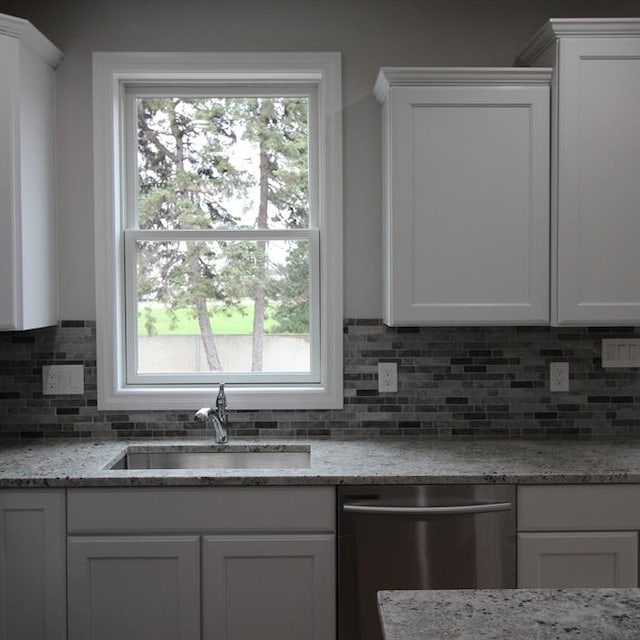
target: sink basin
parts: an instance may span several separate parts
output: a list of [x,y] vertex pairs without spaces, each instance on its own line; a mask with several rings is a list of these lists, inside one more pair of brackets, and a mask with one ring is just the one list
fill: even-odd
[[310,451],[308,447],[300,447],[284,449],[280,447],[244,448],[201,448],[163,447],[161,448],[129,448],[123,457],[109,467],[114,470],[139,469],[286,469],[310,467]]

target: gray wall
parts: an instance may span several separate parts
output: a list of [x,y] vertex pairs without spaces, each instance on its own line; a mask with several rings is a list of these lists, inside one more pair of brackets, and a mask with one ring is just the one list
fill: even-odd
[[340,51],[343,55],[345,264],[345,317],[350,318],[376,318],[381,316],[381,264],[380,113],[371,91],[380,65],[473,66],[508,66],[528,39],[548,17],[632,16],[640,14],[639,0],[580,1],[576,0],[0,0],[0,12],[29,19],[66,53],[58,74],[58,187],[60,278],[60,318],[68,320],[95,320],[93,261],[91,85],[91,52],[96,50],[239,51],[319,50]]

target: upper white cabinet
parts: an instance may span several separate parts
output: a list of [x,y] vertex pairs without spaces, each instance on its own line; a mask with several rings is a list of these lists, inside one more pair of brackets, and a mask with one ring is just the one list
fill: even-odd
[[383,253],[384,270],[383,320],[388,325],[496,325],[547,324],[549,320],[549,112],[551,69],[529,69],[381,68],[374,93],[383,106]]
[[552,322],[559,325],[638,324],[640,315],[640,119],[640,19],[580,20],[553,19],[538,32],[518,59],[518,64],[554,66],[552,110],[552,278]]
[[55,324],[57,320],[57,281],[56,258],[54,130],[55,102],[55,68],[62,58],[62,53],[27,21],[0,14],[0,171],[0,330],[22,330]]

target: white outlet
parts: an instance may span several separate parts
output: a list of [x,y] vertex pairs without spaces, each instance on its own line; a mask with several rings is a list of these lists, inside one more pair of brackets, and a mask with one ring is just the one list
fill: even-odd
[[550,378],[549,387],[551,392],[565,392],[569,391],[569,362],[552,362],[550,365]]
[[378,392],[396,393],[398,389],[397,374],[397,363],[393,362],[380,362],[378,365]]
[[43,395],[58,395],[60,394],[69,395],[84,394],[84,376],[83,365],[50,365],[42,367]]

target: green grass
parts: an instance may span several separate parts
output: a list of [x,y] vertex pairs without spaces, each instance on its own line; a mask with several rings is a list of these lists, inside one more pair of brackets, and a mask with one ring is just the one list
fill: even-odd
[[[214,334],[225,334],[242,335],[253,334],[253,302],[246,302],[241,311],[232,307],[225,311],[215,308],[211,314],[211,323]],[[189,309],[180,309],[176,311],[177,322],[175,327],[171,327],[171,319],[165,308],[153,306],[151,314],[155,321],[155,334],[160,335],[199,335],[200,331],[197,319]],[[138,331],[140,335],[148,335],[145,325],[146,319],[145,304],[140,304],[138,319]],[[267,333],[274,326],[274,322],[268,319],[265,324]]]

